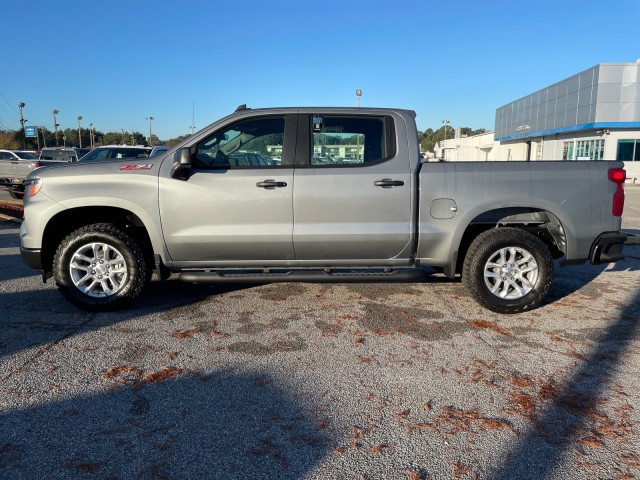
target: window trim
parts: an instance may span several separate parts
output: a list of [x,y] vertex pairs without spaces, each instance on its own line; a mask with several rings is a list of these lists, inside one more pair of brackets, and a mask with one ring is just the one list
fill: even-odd
[[[323,169],[330,168],[364,168],[381,164],[393,159],[397,156],[397,148],[395,130],[395,122],[393,116],[382,114],[368,114],[364,115],[356,113],[323,113],[320,111],[314,114],[300,114],[298,122],[298,130],[296,150],[296,168],[303,168],[308,169],[319,168]],[[311,164],[311,160],[313,155],[312,148],[312,119],[314,115],[320,115],[324,118],[331,117],[350,117],[382,119],[387,156],[374,162],[351,164]]]

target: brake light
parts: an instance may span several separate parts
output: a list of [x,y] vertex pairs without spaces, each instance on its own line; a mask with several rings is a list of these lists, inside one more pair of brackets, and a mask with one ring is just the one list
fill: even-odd
[[39,162],[36,162],[34,166],[34,170],[35,168],[39,168],[43,165]]
[[625,196],[624,193],[623,184],[626,178],[626,171],[623,169],[609,169],[608,173],[608,177],[610,181],[615,182],[617,186],[616,191],[614,194],[612,211],[613,215],[618,217],[622,216],[624,205]]

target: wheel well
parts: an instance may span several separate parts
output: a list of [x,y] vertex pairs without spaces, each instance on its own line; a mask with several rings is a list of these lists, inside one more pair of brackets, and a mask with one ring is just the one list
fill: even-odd
[[53,258],[60,242],[72,232],[83,226],[98,223],[112,223],[119,226],[137,241],[144,254],[148,268],[155,269],[154,263],[153,250],[149,235],[144,224],[138,216],[127,210],[113,207],[81,207],[63,211],[52,218],[48,223],[43,234],[42,247],[42,259],[43,269],[47,277],[52,271]]
[[564,229],[558,218],[551,212],[540,209],[520,207],[516,208],[511,207],[492,210],[479,215],[470,222],[464,233],[459,246],[456,262],[456,274],[461,272],[463,263],[470,245],[477,236],[483,232],[492,228],[508,227],[517,228],[527,231],[537,236],[548,246],[554,260],[561,257],[566,253],[566,239]]

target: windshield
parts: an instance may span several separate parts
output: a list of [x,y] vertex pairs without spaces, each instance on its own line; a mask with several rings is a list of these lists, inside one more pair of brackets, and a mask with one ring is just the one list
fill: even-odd
[[28,152],[20,151],[16,151],[14,152],[20,159],[36,160],[39,158],[38,157]]
[[138,148],[116,147],[101,147],[93,150],[80,159],[83,162],[125,158],[144,158],[148,157],[152,149],[150,148]]

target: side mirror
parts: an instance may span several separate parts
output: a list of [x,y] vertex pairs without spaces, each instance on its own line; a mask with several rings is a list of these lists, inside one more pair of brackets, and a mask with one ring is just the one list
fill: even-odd
[[171,172],[171,177],[180,180],[186,181],[189,177],[189,172],[191,168],[191,155],[190,148],[186,147],[183,147],[175,153],[174,160]]

